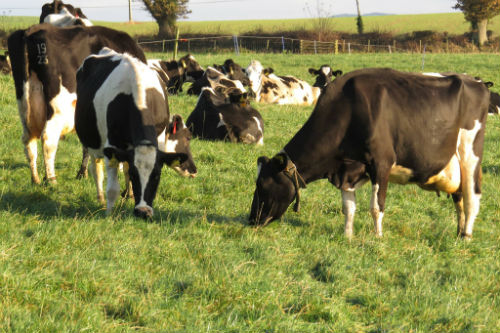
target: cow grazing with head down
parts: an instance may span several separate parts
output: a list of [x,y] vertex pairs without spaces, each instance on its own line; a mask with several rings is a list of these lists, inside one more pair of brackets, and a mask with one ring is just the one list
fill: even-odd
[[250,64],[246,69],[246,74],[250,81],[250,88],[251,92],[255,97],[255,101],[264,103],[287,104],[311,105],[316,102],[321,92],[320,88],[316,87],[312,87],[306,82],[291,76],[277,76],[273,74],[273,68],[264,69],[259,61],[252,60]]
[[314,85],[313,83],[313,87],[318,87],[322,89],[328,84],[336,77],[340,76],[343,72],[340,70],[333,71],[333,69],[328,65],[323,65],[317,70],[313,68],[309,68],[309,73],[316,76],[316,79]]
[[46,24],[32,26],[26,30],[19,30],[11,34],[8,39],[8,47],[10,56],[19,112],[23,129],[22,139],[31,171],[31,178],[34,183],[40,183],[37,167],[37,139],[42,139],[42,147],[47,180],[54,183],[56,178],[54,167],[54,162],[57,148],[60,137],[74,130],[74,112],[76,101],[76,72],[85,57],[93,53],[99,52],[102,47],[107,46],[119,52],[128,52],[146,63],[146,59],[144,53],[130,36],[125,33],[99,26],[87,27],[80,26],[64,28],[59,28]]
[[272,158],[262,157],[258,159],[259,172],[250,213],[250,222],[262,224],[280,218],[295,198],[298,211],[299,191],[308,183],[321,178],[326,178],[341,190],[345,217],[345,234],[350,237],[353,231],[353,221],[356,207],[354,191],[369,179],[372,184],[372,195],[370,207],[377,236],[382,236],[382,225],[388,181],[401,184],[414,183],[427,190],[442,191],[452,195],[458,218],[458,235],[471,239],[475,219],[478,213],[481,194],[481,164],[484,136],[490,94],[484,84],[470,77],[458,74],[441,77],[433,77],[387,69],[361,69],[341,76],[327,86],[308,120],[282,151]]
[[192,55],[188,54],[178,60],[165,61],[157,59],[148,60],[148,63],[151,68],[158,72],[162,79],[167,84],[168,94],[177,94],[178,92],[182,92],[182,85],[186,82],[194,82],[202,76],[204,72],[203,69]]
[[[167,98],[164,87],[156,73],[145,64],[128,54],[120,54],[105,47],[98,55],[91,55],[86,58],[77,73],[77,102],[75,114],[75,129],[83,145],[88,148],[95,164],[104,158],[107,171],[107,214],[111,213],[115,202],[120,192],[117,174],[119,162],[126,162],[133,190],[135,202],[134,215],[144,218],[151,218],[153,214],[152,203],[155,197],[163,164],[176,168],[178,172],[188,174],[192,172],[197,173],[189,151],[179,153],[179,149],[183,144],[174,138],[184,129],[182,118],[174,117],[172,133],[165,134],[169,123],[169,112]],[[103,174],[94,165],[91,169],[96,182],[98,198],[102,199],[102,188]],[[171,142],[166,141],[167,136]]]
[[210,87],[203,87],[195,108],[188,118],[186,124],[192,130],[193,135],[202,139],[215,140],[228,140],[232,142],[255,143],[259,145],[263,145],[263,120],[259,112],[250,106],[246,93],[240,81],[227,79],[221,72],[219,78],[215,77],[216,70],[210,67],[205,71],[212,74],[206,76],[210,83]]

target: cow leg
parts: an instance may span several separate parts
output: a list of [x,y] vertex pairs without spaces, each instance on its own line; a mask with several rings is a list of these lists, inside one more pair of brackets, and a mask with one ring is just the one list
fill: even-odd
[[30,166],[32,183],[36,184],[40,184],[40,180],[37,169],[37,139],[29,137],[29,135],[26,131],[23,135],[22,140],[23,141],[25,154],[28,160],[29,166]]
[[370,204],[370,210],[374,224],[374,229],[376,237],[382,237],[383,234],[382,229],[382,222],[384,214],[386,196],[388,184],[388,176],[383,177],[379,176],[376,182],[372,183],[372,194]]
[[453,200],[457,216],[457,235],[461,235],[464,234],[465,228],[465,221],[464,206],[463,197],[461,193],[455,193],[451,195]]
[[95,184],[96,186],[97,196],[97,200],[102,204],[106,203],[105,202],[103,187],[104,175],[104,168],[103,159],[101,158],[97,158],[93,155],[90,167],[90,171],[94,179]]
[[82,147],[82,159],[80,168],[76,176],[76,179],[87,178],[88,174],[88,169],[89,153],[87,148],[83,146]]
[[48,182],[54,184],[56,183],[55,164],[55,158],[59,140],[62,132],[62,127],[55,118],[55,115],[51,120],[47,121],[45,128],[42,134],[42,144],[46,174],[46,178]]
[[112,162],[113,166],[110,166],[110,162],[108,158],[105,158],[105,161],[107,173],[107,185],[106,189],[107,195],[107,207],[106,212],[109,217],[112,212],[115,203],[117,199],[120,195],[120,187],[118,179],[118,167]]
[[341,190],[342,198],[342,210],[345,216],[345,227],[344,232],[346,237],[350,239],[353,233],[353,225],[354,217],[356,209],[356,201],[355,190]]

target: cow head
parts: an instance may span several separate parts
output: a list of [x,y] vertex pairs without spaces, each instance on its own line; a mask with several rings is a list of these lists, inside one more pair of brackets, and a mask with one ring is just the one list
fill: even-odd
[[63,9],[64,8],[73,16],[77,18],[81,18],[85,19],[87,18],[83,13],[80,8],[74,8],[72,5],[63,3],[64,2],[57,0],[55,0],[51,3],[45,3],[42,7],[42,12],[40,16],[39,23],[43,23],[46,17],[51,14],[59,14]]
[[255,60],[252,60],[249,65],[246,69],[246,76],[248,77],[250,90],[255,94],[258,92],[262,84],[262,75],[264,75],[264,69],[262,65],[259,61]]
[[340,70],[333,71],[331,67],[327,65],[322,65],[318,70],[311,68],[308,70],[310,74],[317,76],[316,79],[315,83],[312,85],[315,87],[323,88],[333,80],[333,78],[342,75],[343,72]]
[[234,80],[238,80],[245,86],[249,86],[250,82],[246,75],[244,70],[242,69],[240,65],[236,63],[231,59],[227,59],[222,66],[218,66],[224,74],[226,74],[229,79]]
[[134,215],[143,218],[151,218],[153,214],[152,204],[155,197],[160,179],[162,165],[165,164],[171,167],[175,167],[187,161],[187,154],[169,153],[161,152],[151,141],[137,146],[129,150],[125,150],[113,147],[108,147],[104,149],[104,155],[109,159],[110,163],[117,162],[127,162],[129,165],[129,174],[132,184],[135,202]]
[[254,195],[251,207],[249,220],[250,224],[266,224],[281,217],[286,211],[291,202],[296,198],[296,203],[294,207],[295,212],[299,210],[300,188],[305,188],[306,184],[298,172],[294,164],[289,158],[286,153],[279,153],[271,159],[265,156],[258,159],[258,173]]
[[191,54],[188,54],[181,58],[180,58],[178,62],[185,76],[184,82],[194,82],[202,77],[204,72],[203,68],[200,65],[196,60]]
[[192,135],[190,131],[186,126],[181,116],[179,115],[174,115],[167,129],[166,136],[166,152],[169,153],[185,154],[188,158],[186,160],[173,168],[178,174],[184,177],[188,176],[194,178],[197,174],[197,169],[190,150],[190,142]]

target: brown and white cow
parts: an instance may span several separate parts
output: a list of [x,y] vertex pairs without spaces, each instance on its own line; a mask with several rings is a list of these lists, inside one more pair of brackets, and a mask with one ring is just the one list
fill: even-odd
[[315,103],[321,93],[321,89],[317,87],[312,87],[306,82],[291,76],[277,76],[273,74],[273,68],[264,69],[261,63],[253,59],[246,69],[246,74],[250,81],[250,88],[251,92],[255,97],[255,101],[263,103],[271,103],[283,105],[286,104],[311,105]]
[[382,235],[382,226],[388,182],[401,184],[414,183],[427,190],[447,192],[453,197],[458,219],[457,233],[464,238],[471,238],[475,219],[479,211],[481,192],[481,165],[484,137],[489,101],[489,91],[483,83],[465,75],[459,74],[437,77],[378,68],[353,71],[338,78],[326,87],[310,117],[279,154],[272,158],[262,157],[258,159],[259,172],[250,213],[250,222],[264,224],[281,217],[295,198],[297,211],[300,189],[315,180],[325,178],[342,191],[346,236],[351,237],[356,206],[355,191],[369,179],[373,185],[370,209],[377,237]]
[[37,167],[37,140],[41,138],[46,175],[46,179],[50,182],[55,182],[56,178],[54,167],[55,156],[60,137],[74,130],[74,113],[76,102],[76,72],[85,57],[100,50],[104,45],[120,52],[127,52],[133,55],[145,63],[146,59],[144,53],[130,36],[125,33],[99,26],[86,27],[82,26],[63,28],[58,28],[48,24],[39,24],[24,30],[17,30],[8,37],[8,48],[10,56],[19,112],[23,129],[22,139],[31,171],[31,176],[33,183],[40,183]]
[[[98,55],[91,55],[86,58],[77,73],[77,101],[75,115],[75,128],[82,145],[88,148],[92,159],[91,171],[95,179],[98,199],[103,200],[103,187],[102,158],[105,162],[107,173],[107,213],[110,214],[120,191],[117,175],[119,163],[126,161],[135,199],[134,215],[150,219],[153,215],[152,203],[155,197],[163,164],[167,164],[183,175],[196,175],[196,169],[188,145],[183,144],[180,139],[187,130],[179,116],[175,116],[170,127],[168,102],[164,87],[156,72],[130,54],[120,54],[105,47]],[[188,150],[180,152],[180,148],[187,146]]]

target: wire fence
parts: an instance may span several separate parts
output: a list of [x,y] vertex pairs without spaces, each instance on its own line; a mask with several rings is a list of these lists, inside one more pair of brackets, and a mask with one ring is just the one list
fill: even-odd
[[[362,41],[336,40],[327,42],[279,37],[241,36],[218,36],[214,37],[183,38],[167,40],[137,41],[140,45],[148,51],[165,52],[174,52],[177,46],[178,52],[211,53],[223,52],[246,53],[285,53],[308,54],[371,53],[388,53],[399,52],[412,53],[433,52],[444,53],[467,52],[476,52],[477,48],[472,41],[464,41],[461,46],[446,39],[429,41],[423,40],[407,40],[400,42],[394,40],[390,41],[370,40]],[[492,52],[498,52],[497,46]]]

